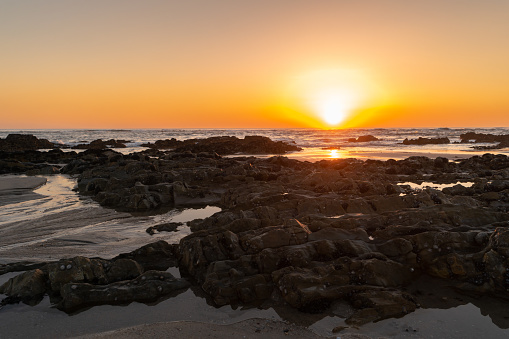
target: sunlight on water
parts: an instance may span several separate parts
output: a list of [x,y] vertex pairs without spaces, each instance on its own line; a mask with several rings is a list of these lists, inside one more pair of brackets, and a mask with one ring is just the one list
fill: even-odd
[[[0,211],[0,261],[25,260],[49,260],[55,257],[66,257],[78,255],[110,257],[136,249],[150,242],[164,240],[170,243],[176,243],[192,232],[186,223],[195,219],[204,219],[222,210],[218,207],[210,206],[199,208],[172,209],[163,214],[139,215],[125,213],[102,207],[89,197],[82,197],[72,190],[75,186],[75,180],[65,175],[44,176],[46,177],[2,176],[3,181],[10,180],[12,187],[30,186],[20,191],[4,190],[0,192],[3,204]],[[161,232],[151,235],[146,232],[147,228],[170,222],[181,223],[176,232]],[[32,192],[29,187],[35,187],[39,183],[43,183],[47,178],[47,183]]]
[[[39,187],[31,192],[28,191],[23,193],[28,195],[29,200],[23,201],[18,201],[12,198],[13,203],[6,203],[0,211],[0,225],[13,222],[32,219],[44,215],[46,216],[50,214],[71,210],[83,206],[84,204],[91,203],[91,199],[82,199],[76,193],[72,191],[75,185],[75,180],[65,175],[56,175],[52,176],[48,176],[46,184]],[[18,176],[20,180],[25,176]]]
[[421,190],[426,187],[433,188],[440,190],[442,190],[446,188],[452,187],[456,185],[461,185],[465,187],[472,187],[474,184],[474,182],[459,182],[459,181],[455,183],[445,184],[441,184],[430,182],[423,182],[420,184],[409,182],[398,183],[399,186],[410,186],[411,189],[416,190]]

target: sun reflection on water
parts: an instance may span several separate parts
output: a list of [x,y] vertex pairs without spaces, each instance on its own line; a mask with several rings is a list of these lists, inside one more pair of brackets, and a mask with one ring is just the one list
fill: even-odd
[[329,158],[334,159],[345,158],[347,153],[346,151],[342,151],[337,149],[333,149],[329,151]]

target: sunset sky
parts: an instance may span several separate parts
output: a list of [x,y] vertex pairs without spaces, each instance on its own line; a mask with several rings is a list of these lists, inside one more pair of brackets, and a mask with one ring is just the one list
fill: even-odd
[[509,126],[509,0],[434,0],[420,1],[398,0],[312,0],[194,0],[182,1],[160,0],[0,0],[0,129],[40,128],[263,128],[296,127],[470,127]]

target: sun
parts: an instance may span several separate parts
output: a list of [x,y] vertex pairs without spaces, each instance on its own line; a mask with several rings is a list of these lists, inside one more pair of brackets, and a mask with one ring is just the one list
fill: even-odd
[[311,95],[310,104],[311,108],[316,115],[327,124],[330,126],[337,126],[346,120],[352,113],[359,103],[359,95],[347,88],[335,87],[320,89],[315,93]]
[[306,121],[305,116],[307,116],[307,121],[322,128],[338,128],[342,126],[346,126],[356,119],[358,114],[363,110],[372,95],[372,87],[365,74],[362,69],[348,68],[330,68],[326,69],[316,70],[303,73],[293,78],[291,89],[289,98],[294,98],[295,106],[300,107],[304,117],[301,121]]

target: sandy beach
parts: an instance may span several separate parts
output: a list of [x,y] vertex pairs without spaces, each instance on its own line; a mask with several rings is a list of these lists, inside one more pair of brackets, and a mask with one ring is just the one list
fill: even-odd
[[33,192],[33,190],[45,184],[47,180],[46,178],[34,177],[24,177],[8,175],[0,176],[0,207],[7,204],[18,203],[39,198],[40,196]]

